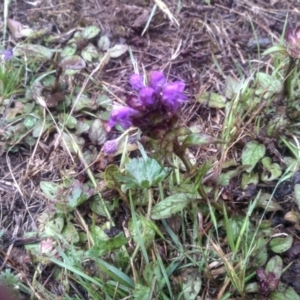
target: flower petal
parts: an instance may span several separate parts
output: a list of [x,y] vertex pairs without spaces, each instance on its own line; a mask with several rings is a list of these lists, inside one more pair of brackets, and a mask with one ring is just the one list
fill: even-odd
[[132,124],[131,117],[137,115],[138,113],[139,112],[129,107],[121,107],[114,109],[111,113],[110,118],[108,123],[111,128],[117,124],[119,124],[125,129],[129,128]]
[[109,140],[105,142],[102,148],[102,150],[104,153],[109,155],[112,154],[117,151],[118,147],[118,144],[116,139],[112,140]]
[[166,81],[166,79],[163,73],[164,72],[158,71],[153,71],[150,75],[150,79],[149,86],[153,88],[156,93],[161,91],[162,87],[165,85]]
[[162,100],[163,104],[167,106],[168,108],[173,110],[175,112],[178,110],[180,103],[187,99],[186,95],[183,92],[183,91],[185,87],[185,83],[181,81],[176,81],[178,82],[169,83],[165,85],[163,91]]
[[150,106],[154,104],[155,103],[154,94],[154,89],[150,87],[146,87],[142,89],[141,89],[139,93],[139,98],[142,103],[146,106]]
[[1,54],[5,57],[3,58],[7,61],[10,60],[13,56],[13,51],[10,49],[6,49],[5,51],[5,49],[1,51]]
[[138,90],[142,89],[144,87],[143,80],[141,76],[142,75],[136,74],[132,74],[129,81],[130,81],[130,83],[133,89]]

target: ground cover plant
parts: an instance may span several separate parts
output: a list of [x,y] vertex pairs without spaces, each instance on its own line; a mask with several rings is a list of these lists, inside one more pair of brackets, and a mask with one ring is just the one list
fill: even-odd
[[1,213],[0,298],[8,292],[13,299],[300,299],[300,286],[298,282],[300,245],[298,240],[300,216],[299,141],[299,92],[300,18],[293,2],[256,3],[254,7],[242,1],[144,1],[114,1],[71,1],[66,3],[54,1],[36,2],[3,1],[1,25],[0,106],[0,195]]

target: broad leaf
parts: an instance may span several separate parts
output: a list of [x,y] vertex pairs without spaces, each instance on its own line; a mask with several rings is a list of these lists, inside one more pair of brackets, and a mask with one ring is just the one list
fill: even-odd
[[60,63],[60,66],[63,68],[71,70],[81,70],[85,68],[86,67],[86,63],[85,62],[81,57],[77,55],[72,55],[74,56],[69,56],[64,58]]
[[261,162],[267,171],[266,173],[265,169],[261,176],[262,181],[267,182],[269,182],[280,177],[282,173],[280,165],[276,163],[272,163],[272,162],[271,158],[267,157],[264,157]]
[[271,240],[270,243],[271,250],[276,253],[281,253],[287,251],[291,246],[293,241],[293,237],[290,235],[286,236],[288,237],[276,237]]
[[78,232],[72,223],[69,222],[63,229],[62,233],[61,233],[64,238],[69,242],[73,244],[76,243],[78,243],[80,239],[79,236]]
[[164,199],[154,206],[152,210],[151,218],[154,219],[163,219],[171,217],[174,214],[178,212],[183,210],[193,199],[193,195],[191,194],[179,193],[170,196]]
[[291,287],[285,287],[283,288],[282,288],[278,291],[272,292],[270,296],[270,299],[273,300],[300,300],[300,297],[295,290]]
[[133,291],[133,295],[134,299],[139,300],[149,300],[151,296],[151,288],[137,283],[135,286],[135,290]]
[[226,104],[226,99],[224,96],[211,92],[204,92],[206,93],[202,93],[200,96],[196,96],[198,102],[209,107],[214,108],[224,108]]
[[87,252],[87,256],[93,258],[101,257],[102,256],[110,252],[115,249],[118,249],[124,245],[128,242],[128,238],[125,238],[123,233],[122,233],[112,238],[106,239],[105,240],[99,239],[96,240],[96,244],[89,250]]
[[45,226],[44,230],[47,236],[50,237],[52,236],[55,237],[62,232],[64,225],[64,221],[63,217],[58,217],[53,220],[49,221],[45,224]]
[[182,144],[183,147],[186,148],[193,146],[199,146],[213,144],[219,143],[223,143],[225,142],[220,139],[218,139],[208,135],[201,133],[195,133],[188,135],[185,139]]
[[129,188],[149,188],[161,182],[166,178],[167,174],[166,169],[164,168],[154,159],[147,157],[145,158],[142,157],[138,158],[134,158],[125,166],[128,176],[119,177],[127,186]]
[[[151,223],[153,222],[151,221],[149,221],[144,218],[139,218],[137,221],[137,222],[139,229],[139,230],[142,234],[143,241],[146,246],[154,240],[155,236],[155,231]],[[137,232],[137,231],[132,220],[130,220],[128,224],[128,228],[131,235],[132,235],[135,242],[136,243],[138,243]]]
[[265,146],[255,141],[252,141],[248,142],[243,150],[242,155],[242,164],[245,165],[249,165],[246,170],[249,174],[251,172],[256,165],[259,160],[264,157],[266,150]]
[[275,255],[277,256],[273,256],[268,262],[265,270],[266,270],[267,274],[268,272],[272,272],[276,275],[276,279],[280,279],[281,275],[282,275],[283,267],[283,262],[281,258],[282,257]]
[[89,44],[82,50],[81,55],[85,61],[90,62],[91,62],[100,56],[99,55],[97,48],[92,44]]
[[225,95],[227,98],[231,98],[238,94],[241,90],[243,86],[244,83],[231,76],[227,76],[226,78],[225,85]]
[[267,91],[272,94],[280,92],[282,88],[282,84],[281,81],[266,73],[261,72],[257,72],[256,76],[261,88],[258,92],[260,92],[260,91],[265,93]]
[[112,47],[113,48],[108,49],[108,52],[111,58],[117,58],[119,57],[128,51],[129,48],[128,45],[122,44],[118,44]]
[[41,181],[40,183],[40,187],[44,194],[50,199],[55,199],[57,195],[57,193],[59,186],[56,184],[52,182]]
[[103,51],[107,51],[109,49],[110,45],[110,41],[108,37],[106,36],[101,36],[99,40],[98,41],[97,45],[99,49]]
[[55,50],[50,49],[40,45],[34,44],[23,44],[19,43],[14,49],[14,55],[17,56],[21,56],[26,55],[27,57],[31,57],[37,59],[41,59],[50,60],[52,57],[53,53],[55,53]]
[[89,26],[83,29],[83,31],[81,33],[81,37],[84,39],[91,39],[95,37],[100,33],[100,29],[97,27],[93,25],[92,25],[90,26]]
[[107,133],[105,129],[104,123],[99,119],[95,119],[91,126],[89,130],[89,137],[91,141],[94,145],[103,145],[107,138]]
[[202,281],[201,280],[200,275],[194,272],[190,274],[188,274],[183,283],[182,287],[184,298],[184,300],[193,300],[198,299],[198,296],[200,292],[201,288]]

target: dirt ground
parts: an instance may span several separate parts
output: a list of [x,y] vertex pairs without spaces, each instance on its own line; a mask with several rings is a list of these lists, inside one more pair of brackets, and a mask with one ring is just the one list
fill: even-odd
[[[288,26],[300,25],[299,1],[259,0],[213,0],[209,1],[193,0],[163,0],[176,19],[171,21],[161,9],[157,8],[146,32],[142,35],[154,5],[154,1],[144,0],[38,0],[34,1],[12,0],[9,11],[9,17],[33,28],[44,28],[50,26],[52,32],[62,34],[80,26],[97,25],[102,33],[108,36],[112,44],[126,44],[130,46],[138,65],[144,67],[146,71],[163,70],[173,79],[180,79],[185,81],[190,101],[187,105],[183,122],[191,122],[208,118],[215,113],[203,105],[195,104],[196,96],[206,91],[215,91],[223,94],[225,77],[229,75],[234,77],[249,76],[253,71],[266,66],[269,59],[261,56],[263,51],[280,40],[286,21]],[[39,189],[40,180],[58,179],[61,170],[69,163],[59,148],[56,153],[57,160],[45,165],[41,173],[39,169],[44,153],[41,148],[37,150],[34,161],[31,156],[32,149],[24,149],[16,153],[3,153],[0,162],[0,194],[1,228],[5,228],[4,245],[16,237],[22,237],[24,232],[36,230],[38,226],[36,218],[47,204]],[[121,58],[110,60],[100,74],[98,80],[107,83],[116,96],[123,97],[128,86],[128,79],[133,72],[130,56],[127,52]],[[18,249],[8,263],[1,254],[0,264],[6,264],[26,274],[22,260],[26,260],[26,254]],[[292,283],[298,275],[286,274],[286,282]],[[16,42],[10,35],[9,44],[13,47]],[[295,259],[295,253],[291,253],[289,259]],[[291,271],[298,273],[295,266]],[[62,45],[51,44],[54,48]],[[80,74],[75,80],[81,80]],[[295,287],[300,293],[300,286]],[[210,128],[203,128],[209,132]],[[97,95],[96,88],[93,92]]]

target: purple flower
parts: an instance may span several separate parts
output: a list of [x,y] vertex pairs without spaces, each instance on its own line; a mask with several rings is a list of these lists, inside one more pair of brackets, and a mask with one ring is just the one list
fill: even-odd
[[5,49],[1,51],[1,55],[3,55],[5,60],[7,61],[11,59],[13,56],[13,51],[10,49]]
[[166,79],[163,73],[164,72],[159,71],[155,71],[151,73],[150,76],[149,86],[153,88],[154,89],[156,93],[161,91],[162,87],[165,85],[166,81]]
[[112,140],[109,140],[105,142],[102,148],[102,151],[106,154],[110,155],[116,152],[118,148],[118,144],[116,139]]
[[142,77],[138,74],[132,74],[130,78],[130,83],[133,89],[138,90],[142,89],[144,86]]
[[117,124],[119,124],[125,129],[129,128],[132,124],[131,117],[137,115],[138,113],[139,112],[129,107],[117,107],[119,108],[115,108],[111,113],[110,118],[108,123],[111,128]]
[[146,106],[150,106],[154,104],[155,103],[154,94],[154,89],[150,87],[144,87],[146,88],[142,88],[139,93],[139,99],[142,104]]
[[300,26],[298,26],[294,31],[292,28],[288,28],[286,32],[285,37],[287,51],[291,57],[295,58],[299,58],[300,56]]
[[174,112],[178,112],[177,111],[179,107],[180,103],[187,99],[186,95],[183,92],[185,87],[185,83],[182,81],[177,81],[172,83],[168,83],[164,86],[162,96],[162,103]]

